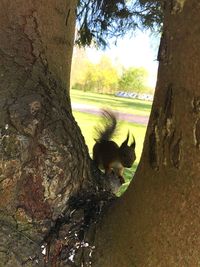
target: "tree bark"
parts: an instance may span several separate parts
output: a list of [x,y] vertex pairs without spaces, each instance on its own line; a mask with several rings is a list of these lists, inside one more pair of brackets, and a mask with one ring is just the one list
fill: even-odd
[[72,115],[69,94],[69,81],[71,65],[71,61],[74,39],[76,0],[56,0],[42,1],[26,0],[8,1],[0,0],[0,131],[0,257],[0,266],[45,266],[41,252],[41,244],[54,223],[63,212],[70,197],[89,183],[91,179],[90,170],[90,162],[87,149],[79,128]]
[[93,266],[104,267],[162,266],[191,266],[196,267],[200,265],[199,257],[200,251],[200,215],[199,208],[200,196],[199,192],[200,184],[199,176],[200,170],[200,82],[199,74],[200,70],[200,26],[199,22],[200,12],[200,5],[198,0],[177,1],[165,1],[165,15],[164,28],[158,56],[159,62],[158,78],[153,106],[147,131],[140,163],[133,181],[124,196],[115,203],[108,211],[99,227],[96,243],[96,251]]

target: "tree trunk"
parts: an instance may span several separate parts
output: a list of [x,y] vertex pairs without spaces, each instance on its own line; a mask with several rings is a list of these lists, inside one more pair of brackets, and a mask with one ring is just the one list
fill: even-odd
[[90,180],[90,163],[87,149],[79,129],[72,115],[69,94],[69,82],[72,52],[74,39],[76,0],[56,0],[42,1],[26,0],[8,1],[0,0],[0,108],[1,112],[0,119],[0,210],[0,266],[43,266],[44,262],[41,256],[41,244],[53,224],[66,208],[66,204],[70,197],[85,186]]
[[200,178],[200,75],[200,26],[199,22],[200,12],[200,5],[198,0],[174,1],[165,1],[165,17],[163,34],[161,41],[158,58],[160,62],[155,97],[145,140],[143,152],[139,166],[133,181],[124,196],[115,203],[108,211],[98,230],[96,245],[96,255],[93,266],[102,267],[165,266],[190,266],[195,267],[200,266],[199,256],[200,252],[200,213],[199,209],[200,197]]

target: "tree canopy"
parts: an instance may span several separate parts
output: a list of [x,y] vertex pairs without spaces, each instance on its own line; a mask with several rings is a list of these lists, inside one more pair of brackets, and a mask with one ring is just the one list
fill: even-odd
[[100,47],[104,48],[108,45],[108,41],[111,39],[116,41],[116,38],[124,36],[128,32],[132,32],[138,28],[153,28],[159,31],[162,26],[163,15],[162,8],[162,2],[164,1],[158,0],[90,0],[79,0],[78,4],[77,13],[77,34],[76,43],[81,46],[88,46],[92,43]]
[[119,81],[119,88],[124,91],[142,93],[140,92],[144,92],[146,88],[146,80],[148,75],[147,71],[143,68],[136,68],[132,67],[128,69],[124,69],[123,73]]
[[133,92],[142,93],[152,91],[147,85],[147,80],[148,74],[147,70],[141,67],[135,67],[123,68],[122,66],[114,64],[113,63],[110,58],[104,55],[100,59],[98,63],[92,63],[87,56],[84,49],[76,49],[74,54],[74,58],[72,66],[72,71],[71,82],[72,88],[79,89],[85,91],[91,91],[95,92],[112,94],[118,91]]

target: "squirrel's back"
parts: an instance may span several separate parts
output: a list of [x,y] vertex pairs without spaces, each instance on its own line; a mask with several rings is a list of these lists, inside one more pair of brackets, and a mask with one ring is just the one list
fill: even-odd
[[108,110],[103,110],[102,113],[102,127],[96,127],[96,130],[95,128],[96,134],[95,141],[101,143],[104,141],[108,141],[111,140],[116,130],[117,122],[116,116],[115,115],[112,111]]

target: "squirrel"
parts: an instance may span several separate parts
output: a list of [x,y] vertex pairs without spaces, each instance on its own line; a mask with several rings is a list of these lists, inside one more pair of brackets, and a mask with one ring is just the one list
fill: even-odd
[[133,141],[130,146],[128,146],[129,136],[129,131],[126,138],[124,142],[119,146],[112,140],[111,140],[116,131],[117,123],[117,119],[115,115],[112,111],[104,110],[102,112],[103,125],[103,129],[99,128],[100,127],[96,128],[97,138],[95,139],[95,143],[93,147],[93,160],[97,167],[105,169],[105,174],[110,175],[113,171],[119,178],[121,185],[125,182],[123,175],[124,168],[130,168],[135,160],[136,158],[135,152],[135,148],[136,144],[134,136],[133,137]]

